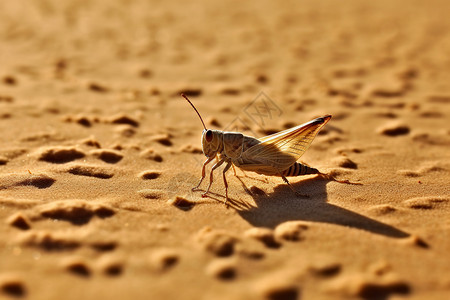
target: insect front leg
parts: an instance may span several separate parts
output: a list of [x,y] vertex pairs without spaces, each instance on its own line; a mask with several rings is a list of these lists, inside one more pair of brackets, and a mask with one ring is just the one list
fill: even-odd
[[213,166],[210,172],[210,182],[205,193],[202,194],[202,197],[206,197],[208,192],[209,192],[211,186],[213,182],[213,171],[218,167],[223,164],[223,163],[226,159],[227,158],[223,158]]
[[198,185],[193,188],[192,187],[192,192],[193,191],[197,190],[199,186],[200,186],[202,182],[205,177],[205,171],[206,165],[212,161],[216,156],[212,156],[208,157],[206,161],[204,163],[202,167],[202,176],[199,183],[198,184]]
[[228,161],[228,162],[223,171],[223,177],[225,189],[226,199],[224,204],[227,204],[228,198],[228,184],[226,178],[226,174],[225,174],[229,169],[232,165],[231,161]]

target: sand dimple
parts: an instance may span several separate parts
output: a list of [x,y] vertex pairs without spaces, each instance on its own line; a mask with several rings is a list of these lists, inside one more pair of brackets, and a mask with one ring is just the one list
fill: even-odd
[[239,247],[236,251],[237,254],[242,257],[247,259],[256,260],[260,260],[264,258],[265,257],[265,253],[259,249],[253,249],[249,248]]
[[173,144],[171,140],[172,136],[169,134],[158,134],[149,138],[150,141],[155,141],[165,146],[172,146]]
[[393,274],[390,273],[385,275],[379,276],[372,274],[357,274],[342,276],[329,283],[327,290],[330,292],[340,294],[344,296],[359,297],[366,299],[385,299],[394,294],[409,294],[410,290],[410,285],[405,281],[400,279]]
[[393,85],[389,87],[388,86],[384,87],[377,87],[372,90],[372,95],[375,96],[385,98],[400,97],[404,95],[406,91],[406,89],[405,85],[397,84],[399,85]]
[[46,131],[39,131],[37,132],[33,132],[20,139],[20,141],[26,142],[30,142],[43,143],[44,145],[50,142],[60,142],[65,139],[60,133],[53,131],[48,132]]
[[123,124],[121,125],[117,125],[117,127],[115,127],[114,132],[115,132],[120,136],[124,137],[129,138],[135,135],[136,133],[136,129],[132,126],[127,124]]
[[295,300],[300,299],[301,292],[299,288],[296,284],[292,282],[294,280],[287,278],[283,278],[283,274],[274,274],[268,276],[260,280],[255,283],[254,287],[257,293],[261,295],[263,299],[274,300]]
[[16,186],[34,187],[40,189],[48,188],[53,185],[56,180],[52,177],[45,174],[35,174],[25,173],[23,174],[8,174],[0,175],[0,189],[6,189],[11,187]]
[[398,170],[396,173],[403,176],[408,177],[419,177],[423,175],[419,173],[421,172],[410,170]]
[[400,241],[403,243],[403,244],[421,248],[428,249],[430,246],[427,242],[420,237],[416,235],[412,235]]
[[368,299],[378,299],[386,297],[391,294],[409,294],[410,290],[409,284],[402,280],[394,278],[390,279],[386,279],[378,282],[365,281],[356,283],[354,286],[355,295]]
[[302,232],[306,230],[309,226],[303,222],[299,221],[288,221],[278,225],[275,229],[275,237],[279,240],[296,241],[300,241],[302,238]]
[[146,68],[139,70],[138,72],[138,76],[142,78],[150,78],[153,74],[153,72],[149,69],[144,69]]
[[224,257],[233,255],[235,250],[235,246],[238,241],[238,239],[225,231],[214,230],[208,227],[205,227],[198,232],[195,237],[195,241],[203,250],[211,253],[215,255],[220,257]]
[[115,115],[104,121],[108,122],[106,123],[117,124],[123,124],[130,125],[134,127],[138,127],[139,126],[139,122],[133,118],[123,114],[117,114],[119,115]]
[[102,257],[99,261],[98,266],[102,273],[107,276],[114,277],[122,275],[124,271],[124,263],[121,258],[111,254],[112,255],[107,255]]
[[439,146],[449,146],[450,144],[450,140],[446,137],[440,134],[432,133],[417,133],[413,135],[412,136],[412,140],[416,142],[423,143],[428,145]]
[[9,161],[9,159],[5,157],[0,155],[0,165],[6,165]]
[[396,212],[397,210],[394,206],[387,204],[382,204],[380,205],[375,205],[370,207],[369,210],[369,211],[375,215],[379,215],[378,216],[390,214]]
[[186,88],[179,89],[175,94],[174,92],[174,96],[178,96],[182,94],[184,94],[189,97],[195,97],[200,96],[203,92],[201,88],[188,87]]
[[444,204],[442,203],[448,204],[450,200],[450,195],[449,197],[441,196],[426,196],[424,197],[417,197],[408,199],[404,201],[404,203],[407,207],[415,209],[432,209],[436,208],[439,204]]
[[38,200],[26,198],[27,199],[15,198],[5,198],[1,197],[0,200],[0,204],[2,207],[9,208],[14,208],[15,210],[20,209],[26,209],[31,208],[42,203],[42,200]]
[[8,296],[15,297],[24,297],[27,293],[25,285],[23,281],[23,280],[16,276],[7,274],[4,274],[0,275],[0,288],[3,294],[10,295]]
[[2,82],[7,85],[11,85],[13,86],[18,84],[18,80],[14,76],[10,75],[6,75],[2,77]]
[[103,273],[108,276],[112,276],[113,277],[121,275],[123,272],[123,265],[120,263],[114,263],[104,267]]
[[328,262],[324,262],[318,261],[320,262],[315,262],[313,265],[308,268],[309,272],[313,274],[314,275],[321,277],[330,277],[335,276],[341,272],[342,266],[341,264],[334,262],[332,263]]
[[265,298],[271,300],[294,300],[298,299],[300,292],[299,288],[298,288],[293,285],[292,286],[286,285],[287,286],[280,285],[278,286],[274,285],[269,285],[263,289],[262,293]]
[[7,223],[12,226],[13,226],[22,230],[27,230],[31,228],[31,224],[29,218],[24,215],[20,212],[18,212],[14,214],[7,219]]
[[444,104],[450,104],[450,96],[444,95],[433,95],[428,97],[428,101],[430,102]]
[[[353,99],[357,97],[359,95],[353,91],[351,87],[339,86],[330,86],[327,88],[327,92],[329,96],[333,96],[334,97],[338,96],[342,98],[340,99]],[[351,102],[343,102],[345,103],[352,106]]]
[[100,241],[90,242],[89,245],[91,248],[99,252],[107,252],[112,251],[116,249],[118,245],[118,243],[114,241],[110,241],[106,240],[104,241]]
[[386,112],[382,111],[384,112],[377,112],[375,115],[378,117],[386,118],[391,119],[395,119],[399,116],[397,114],[390,111]]
[[62,200],[60,201],[56,201],[36,207],[36,211],[40,214],[33,219],[38,219],[42,217],[47,218],[63,220],[79,225],[88,223],[92,217],[96,216],[102,218],[112,217],[115,213],[114,209],[106,205],[93,203],[83,200]]
[[98,158],[107,163],[109,163],[114,164],[118,162],[123,158],[123,154],[118,151],[114,150],[101,149],[98,149],[90,151],[90,154]]
[[294,127],[298,125],[297,123],[290,121],[282,121],[280,124],[280,126],[284,129],[289,129]]
[[361,77],[367,74],[369,72],[366,68],[358,66],[354,66],[354,67],[341,68],[337,68],[333,70],[332,71],[332,76],[337,78],[354,77]]
[[351,160],[347,157],[343,156],[344,157],[339,157],[334,159],[333,162],[338,166],[343,168],[356,169],[358,168],[357,164],[353,161]]
[[208,127],[208,128],[213,127],[221,128],[222,127],[221,123],[217,120],[218,119],[212,116],[209,116],[205,121]]
[[408,134],[410,132],[410,128],[406,125],[401,123],[395,122],[393,123],[388,123],[382,126],[377,129],[377,133],[384,135],[393,137],[395,136],[399,136]]
[[48,148],[44,148],[38,151],[37,154],[38,159],[44,161],[61,164],[62,163],[66,163],[78,159],[85,157],[85,153],[82,151],[74,147],[67,147],[61,146],[59,147],[55,146]]
[[381,260],[375,262],[370,265],[369,264],[368,271],[371,273],[375,275],[381,276],[389,273],[392,269],[392,265],[386,261],[385,260]]
[[192,209],[196,203],[196,202],[181,196],[176,196],[173,198],[168,200],[167,203],[185,211],[188,210]]
[[1,156],[6,158],[9,160],[11,160],[19,157],[27,153],[28,153],[29,149],[23,148],[12,148],[8,149],[2,149],[0,152]]
[[252,228],[245,231],[244,235],[251,238],[255,239],[263,243],[266,247],[271,248],[278,248],[281,246],[280,243],[275,240],[274,231],[270,229],[266,228]]
[[181,147],[180,150],[182,152],[196,154],[203,154],[203,152],[201,148],[197,146],[194,146],[190,144],[189,144]]
[[14,97],[9,95],[0,95],[0,102],[12,103],[14,101]]
[[84,259],[76,257],[72,257],[65,259],[62,263],[62,268],[66,270],[75,275],[81,276],[84,277],[89,277],[92,273],[91,269],[88,264]]
[[79,240],[72,237],[64,233],[53,233],[42,231],[31,231],[24,233],[18,237],[18,242],[24,246],[41,248],[47,251],[68,251],[73,250],[81,246],[81,242]]
[[96,165],[76,164],[72,164],[67,168],[67,172],[74,175],[93,177],[103,179],[108,179],[114,176],[114,170],[100,166]]
[[99,141],[93,137],[91,137],[81,140],[81,144],[84,145],[91,147],[93,147],[99,149],[101,148],[101,145]]
[[110,89],[104,85],[99,83],[93,82],[91,82],[87,84],[87,88],[91,91],[99,93],[105,93],[109,92]]
[[207,266],[206,271],[207,274],[215,278],[222,280],[230,280],[234,279],[237,275],[236,267],[236,263],[234,259],[226,258],[220,258],[222,259],[218,259],[214,260]]
[[321,143],[319,144],[313,144],[313,148],[314,148],[321,151],[326,151],[330,148],[325,144],[333,145],[342,141],[343,140],[342,137],[337,134],[333,133],[333,134],[326,135],[325,137],[321,138]]
[[442,112],[436,111],[424,111],[420,113],[419,116],[425,118],[439,118],[444,117],[444,114]]
[[146,170],[148,171],[144,171],[138,174],[138,177],[145,180],[149,180],[156,179],[161,176],[162,172],[154,170]]
[[140,154],[141,157],[147,159],[152,160],[156,162],[162,162],[163,160],[162,156],[156,152],[152,149],[145,149],[147,150],[143,150]]
[[417,68],[413,67],[407,67],[397,72],[396,76],[399,80],[403,82],[407,82],[412,81],[412,80],[417,78],[420,74],[419,70]]
[[240,94],[242,92],[240,88],[230,87],[224,87],[217,91],[221,94],[229,96],[236,96]]
[[273,128],[266,127],[264,128],[259,128],[258,131],[260,133],[263,135],[267,135],[266,136],[274,134],[281,131],[281,129],[273,127]]
[[180,258],[178,253],[174,250],[170,249],[160,249],[158,250],[157,250],[151,255],[150,260],[153,267],[160,271],[166,271],[172,268],[178,263]]
[[342,148],[338,148],[334,151],[338,154],[343,155],[347,155],[349,153],[359,153],[357,154],[364,152],[364,150],[358,147],[340,147]]
[[72,123],[76,123],[85,127],[91,127],[94,122],[98,122],[100,120],[99,119],[82,114],[78,114],[76,115],[69,115],[62,118],[63,121],[69,123],[74,122]]
[[418,170],[398,170],[397,173],[398,174],[408,177],[418,177],[426,175],[433,172],[439,172],[444,171],[447,169],[447,165],[444,164],[440,162],[427,162],[422,165]]
[[104,252],[111,251],[117,248],[117,242],[109,240],[98,240],[92,241],[87,232],[75,232],[72,234],[67,234],[67,231],[52,232],[44,231],[30,231],[21,233],[17,238],[17,241],[20,245],[30,247],[39,248],[43,250],[51,252],[72,251],[83,246],[88,247],[99,252]]
[[164,197],[166,193],[165,191],[157,189],[143,189],[136,192],[144,198],[153,199],[159,199]]

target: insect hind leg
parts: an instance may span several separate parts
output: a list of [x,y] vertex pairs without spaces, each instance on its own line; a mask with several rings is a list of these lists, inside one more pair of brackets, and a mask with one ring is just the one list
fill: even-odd
[[303,198],[309,198],[309,196],[307,195],[302,194],[296,191],[295,190],[286,177],[285,177],[281,172],[280,175],[285,183],[286,183],[296,196]]
[[334,181],[339,183],[355,185],[364,185],[361,183],[357,183],[351,182],[348,180],[339,180],[335,178],[335,177],[330,174],[327,174],[319,172],[318,175],[323,178],[327,180]]

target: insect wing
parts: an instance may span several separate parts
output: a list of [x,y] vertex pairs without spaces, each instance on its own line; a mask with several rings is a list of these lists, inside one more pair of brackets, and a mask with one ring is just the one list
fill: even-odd
[[274,167],[280,171],[282,171],[288,168],[302,156],[308,148],[321,128],[331,119],[331,115],[326,115],[326,116],[319,118],[293,128],[282,131],[259,139],[262,142],[250,148],[243,154],[250,159],[252,158]]

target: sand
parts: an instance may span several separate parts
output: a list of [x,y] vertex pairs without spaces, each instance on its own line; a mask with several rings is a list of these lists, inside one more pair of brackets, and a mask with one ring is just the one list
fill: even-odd
[[[448,1],[284,1],[278,4],[274,1],[36,1],[4,1],[0,14],[0,299],[445,299],[450,298],[450,25]],[[229,170],[229,206],[223,204],[225,192],[220,169],[216,172],[210,198],[190,190],[199,180],[204,156],[201,150],[201,122],[186,101],[179,95],[184,91],[199,109],[209,129],[236,130],[259,138],[327,114],[334,115],[300,160],[326,173],[361,185],[343,184],[314,176],[290,177],[293,188],[310,197],[298,198],[280,178]]]

